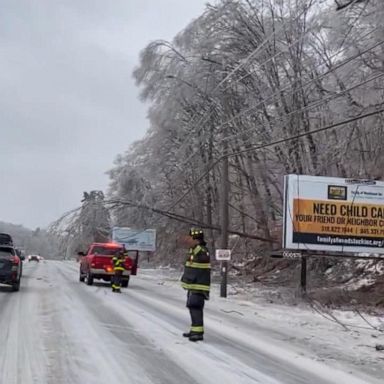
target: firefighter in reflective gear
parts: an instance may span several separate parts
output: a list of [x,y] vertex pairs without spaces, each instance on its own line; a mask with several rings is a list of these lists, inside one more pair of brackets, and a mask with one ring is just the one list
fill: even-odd
[[190,229],[188,241],[190,247],[189,254],[185,266],[183,275],[181,279],[183,288],[187,290],[187,307],[189,308],[191,319],[191,326],[190,331],[183,334],[183,336],[189,338],[190,341],[198,341],[203,340],[204,331],[203,312],[205,300],[209,299],[211,273],[210,256],[204,240],[204,234],[202,230],[198,229]]
[[125,269],[124,266],[125,261],[127,252],[125,248],[112,258],[112,260],[114,271],[114,275],[112,279],[112,291],[114,292],[121,293],[121,286],[122,276]]

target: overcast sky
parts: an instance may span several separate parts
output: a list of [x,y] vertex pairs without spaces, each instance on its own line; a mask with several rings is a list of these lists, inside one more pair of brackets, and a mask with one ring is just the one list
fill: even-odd
[[142,137],[147,129],[146,108],[138,99],[138,91],[132,77],[132,71],[138,63],[139,52],[152,40],[160,38],[170,40],[193,19],[202,14],[206,0],[0,0],[0,7],[0,192],[0,220],[31,227],[45,226],[69,209],[79,206],[83,190],[106,189],[109,181],[105,172],[112,167],[115,156],[125,151],[132,142]]

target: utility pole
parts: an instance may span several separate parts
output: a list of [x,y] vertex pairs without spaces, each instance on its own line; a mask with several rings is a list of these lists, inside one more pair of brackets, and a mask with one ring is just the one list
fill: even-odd
[[[220,249],[227,249],[228,247],[229,212],[229,167],[227,153],[228,155],[228,143],[226,139],[228,135],[228,129],[226,125],[223,128],[223,132],[224,136],[223,145],[222,149],[224,157],[222,161],[222,169],[221,192],[221,238]],[[228,261],[221,261],[221,278],[220,297],[227,298],[227,285],[228,265]],[[226,95],[224,95],[224,106],[225,116],[228,116],[228,105]]]
[[[221,199],[221,249],[228,249],[228,227],[229,223],[228,198],[229,193],[228,166],[228,159],[226,156],[223,160],[222,169],[222,183],[221,190],[222,190]],[[227,295],[227,283],[228,265],[228,261],[221,261],[221,283],[220,296],[225,298]]]

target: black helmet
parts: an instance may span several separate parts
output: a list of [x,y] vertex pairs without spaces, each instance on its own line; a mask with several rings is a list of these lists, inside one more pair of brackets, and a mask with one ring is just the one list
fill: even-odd
[[204,238],[204,232],[200,229],[195,228],[191,228],[189,232],[189,235],[194,239],[199,240],[203,240]]

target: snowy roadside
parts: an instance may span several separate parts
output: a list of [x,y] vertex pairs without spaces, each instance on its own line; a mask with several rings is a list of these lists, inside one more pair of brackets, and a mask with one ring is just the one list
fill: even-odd
[[[372,328],[356,313],[349,311],[333,311],[331,315],[315,311],[307,304],[293,305],[274,304],[262,291],[251,287],[230,286],[228,299],[219,298],[219,286],[214,283],[210,301],[206,305],[207,345],[211,334],[219,335],[230,343],[234,343],[263,351],[273,359],[277,356],[281,356],[289,366],[294,362],[298,367],[307,366],[311,371],[324,369],[330,373],[334,367],[338,371],[350,373],[354,378],[363,373],[381,380],[384,375],[384,352],[376,351],[375,344],[384,344],[383,333]],[[140,269],[138,276],[132,278],[130,286],[120,298],[99,287],[86,287],[96,294],[108,299],[104,304],[119,310],[122,298],[125,302],[126,319],[132,322],[134,313],[141,318],[134,322],[135,326],[143,326],[140,332],[160,321],[159,314],[166,313],[165,323],[158,323],[150,332],[155,334],[161,333],[159,349],[168,350],[168,342],[179,344],[180,323],[188,327],[188,315],[185,306],[185,293],[180,286],[180,271],[166,268],[158,269]],[[382,327],[384,318],[372,317],[363,313],[364,318],[375,327]],[[67,262],[67,267],[76,278],[79,266],[75,263]],[[133,309],[142,303],[143,307],[139,314]],[[350,381],[336,380],[337,383],[350,383]],[[168,352],[174,354],[172,347]],[[165,333],[171,340],[166,340]],[[147,311],[156,310],[152,314]],[[327,377],[328,382],[334,381]]]
[[[230,285],[228,299],[219,298],[219,286],[214,283],[211,298],[207,306],[207,312],[232,318],[235,326],[240,329],[243,324],[250,326],[255,325],[267,329],[281,341],[285,341],[292,347],[297,349],[298,353],[303,353],[317,361],[321,361],[336,367],[347,365],[379,377],[384,377],[383,363],[384,359],[384,352],[375,350],[376,345],[384,344],[384,313],[379,316],[371,316],[367,314],[350,311],[330,311],[316,305],[312,307],[304,302],[297,305],[284,305],[271,302],[268,293],[253,287]],[[140,269],[140,278],[157,285],[159,290],[183,299],[183,293],[179,288],[180,272],[172,269]]]

